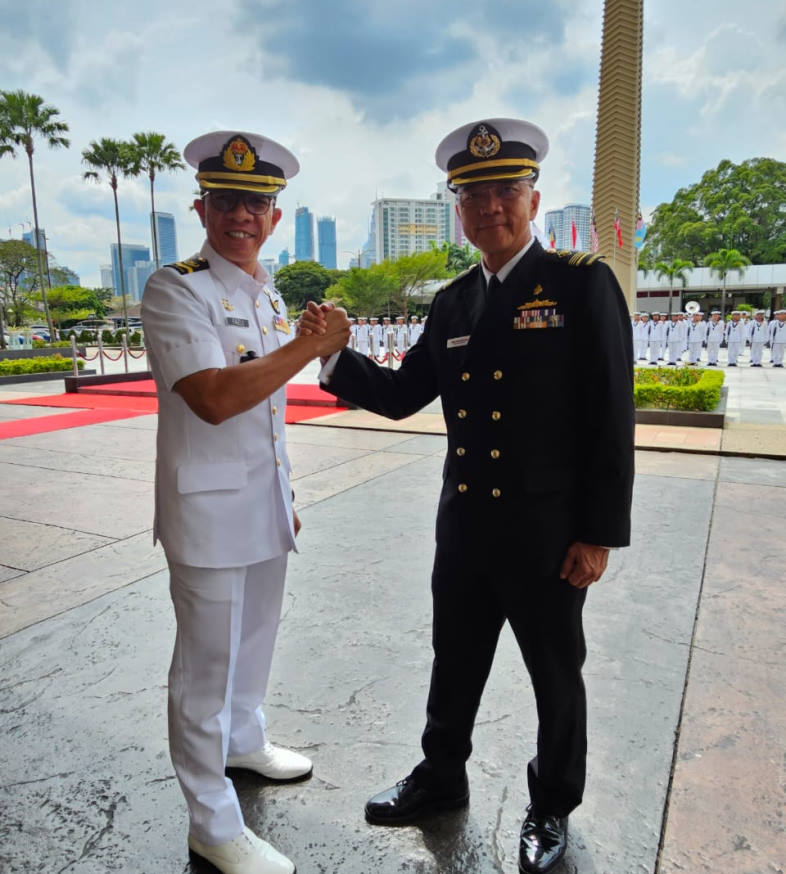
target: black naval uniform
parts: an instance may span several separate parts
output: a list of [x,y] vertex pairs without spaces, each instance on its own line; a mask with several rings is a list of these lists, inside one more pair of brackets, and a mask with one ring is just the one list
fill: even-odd
[[581,668],[586,654],[581,615],[586,592],[558,578],[567,547],[575,541],[611,547],[629,544],[633,462],[632,345],[628,309],[612,271],[596,257],[585,253],[544,251],[536,240],[500,286],[486,290],[483,271],[477,266],[453,280],[436,294],[422,335],[397,370],[382,368],[348,349],[341,352],[326,389],[369,410],[396,419],[410,415],[440,395],[449,439],[436,527],[436,553],[432,580],[434,658],[423,743],[425,758],[413,773],[424,786],[458,787],[464,778],[474,721],[502,625],[509,620],[533,682],[539,717],[537,754],[527,769],[531,801],[541,810],[564,817],[582,801],[586,755],[586,707]]

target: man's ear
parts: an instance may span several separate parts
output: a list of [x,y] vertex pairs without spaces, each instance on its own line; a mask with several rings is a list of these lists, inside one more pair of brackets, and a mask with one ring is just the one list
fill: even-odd
[[205,227],[205,205],[203,199],[195,199],[193,203],[193,207],[199,216],[202,226]]

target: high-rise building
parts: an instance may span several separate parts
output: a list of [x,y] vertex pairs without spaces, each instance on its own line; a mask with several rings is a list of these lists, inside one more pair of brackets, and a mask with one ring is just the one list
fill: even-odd
[[100,280],[102,288],[110,288],[114,289],[114,281],[112,264],[100,265],[99,269],[100,271]]
[[336,223],[335,218],[327,217],[321,217],[317,220],[318,242],[318,262],[324,267],[330,269],[336,269],[337,265],[337,256]]
[[429,251],[432,242],[439,248],[446,242],[458,242],[455,211],[455,197],[443,183],[430,199],[382,198],[374,201],[372,219],[375,232],[375,260],[378,264],[384,260],[394,261],[401,256]]
[[36,247],[35,238],[35,229],[31,229],[31,230],[22,234],[22,238],[28,245],[39,248],[43,251],[46,251],[46,242],[45,229],[39,227],[38,232],[38,246]]
[[266,270],[268,274],[272,277],[274,276],[278,269],[279,265],[276,259],[272,257],[262,258],[260,261],[262,267]]
[[158,243],[159,261],[160,266],[174,263],[178,261],[178,252],[175,221],[174,215],[157,211],[151,214],[151,237],[157,238]]
[[[136,300],[140,301],[146,280],[155,269],[155,264],[151,261],[149,247],[138,244],[122,244],[122,256],[125,290],[127,297]],[[113,286],[117,295],[123,294],[120,278],[120,269],[117,244],[111,244],[110,248],[112,265]],[[140,269],[135,269],[138,264]]]
[[545,225],[543,231],[549,243],[558,249],[591,251],[591,210],[590,206],[582,204],[568,204],[562,209],[548,211],[545,215]]
[[295,213],[295,261],[314,260],[314,234],[313,215],[307,207],[297,207]]
[[284,248],[279,254],[278,261],[279,267],[289,266],[290,261],[290,254],[288,250]]

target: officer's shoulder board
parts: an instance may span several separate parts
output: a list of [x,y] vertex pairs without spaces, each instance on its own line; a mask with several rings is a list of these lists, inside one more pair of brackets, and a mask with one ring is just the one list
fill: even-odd
[[445,291],[456,285],[461,280],[470,275],[474,271],[479,268],[479,263],[476,263],[452,278],[438,289],[439,293]]
[[589,266],[604,258],[601,254],[583,251],[563,250],[548,249],[544,251],[544,256],[553,261],[566,264],[570,266]]
[[208,269],[209,265],[208,261],[203,258],[194,258],[171,264],[164,265],[175,270],[182,275],[189,274]]

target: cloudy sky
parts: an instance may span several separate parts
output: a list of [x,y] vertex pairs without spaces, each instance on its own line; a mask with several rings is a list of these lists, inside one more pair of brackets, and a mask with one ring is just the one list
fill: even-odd
[[[574,202],[590,203],[602,12],[600,0],[554,0],[539,4],[518,0],[231,0],[103,0],[0,0],[0,89],[33,92],[58,109],[70,129],[71,148],[51,151],[40,141],[35,154],[39,217],[57,261],[77,271],[84,285],[99,285],[99,264],[107,263],[115,224],[110,187],[82,181],[81,151],[99,137],[128,138],[137,131],[160,131],[181,150],[191,138],[214,128],[261,131],[286,145],[299,157],[302,169],[279,201],[286,215],[261,255],[275,257],[282,248],[294,249],[294,210],[297,204],[336,218],[340,267],[365,241],[371,202],[378,196],[428,197],[443,176],[432,161],[436,145],[448,131],[482,117],[509,116],[532,119],[547,131],[552,145],[541,171],[542,210]],[[645,214],[726,157],[736,162],[763,155],[786,161],[786,12],[782,0],[645,1],[641,204]],[[32,215],[26,158],[0,158],[0,236],[19,236]],[[176,215],[181,258],[199,249],[203,232],[189,208],[194,187],[191,169],[159,179],[156,206]],[[119,192],[123,242],[150,244],[147,178],[121,181]]]

